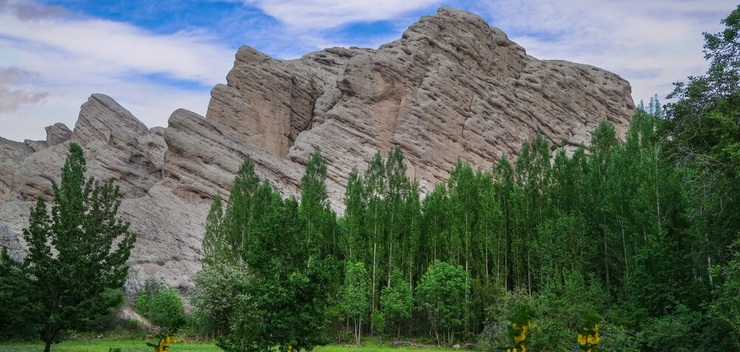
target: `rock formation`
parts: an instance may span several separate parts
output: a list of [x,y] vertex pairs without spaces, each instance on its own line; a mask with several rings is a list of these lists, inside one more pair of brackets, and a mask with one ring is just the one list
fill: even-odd
[[294,60],[278,61],[247,46],[240,48],[226,84],[214,87],[206,118],[180,108],[171,115],[167,127],[148,128],[124,108],[105,95],[93,94],[83,106],[73,131],[60,123],[47,128],[47,141],[12,142],[0,138],[0,244],[9,248],[14,256],[22,258],[24,245],[19,238],[34,197],[51,195],[51,181],[57,180],[70,142],[80,143],[85,150],[89,174],[99,179],[115,178],[124,197],[120,211],[138,237],[131,261],[133,269],[126,289],[132,293],[148,278],[162,279],[169,285],[186,289],[192,286],[192,274],[200,268],[202,230],[211,198],[218,193],[226,196],[236,170],[247,154],[255,160],[257,173],[286,195],[297,195],[306,159],[319,146],[329,166],[328,189],[333,206],[341,213],[343,188],[351,168],[363,169],[376,152],[386,153],[394,144],[402,147],[411,177],[418,179],[423,191],[446,179],[457,157],[486,170],[504,154],[513,159],[524,141],[540,133],[559,146],[563,141],[572,147],[589,141],[591,131],[604,119],[614,124],[620,136],[626,131],[634,108],[628,83],[614,74],[592,66],[562,61],[543,61],[527,55],[524,49],[474,14],[442,8],[436,15],[422,18],[404,32],[402,38],[375,49],[331,48]]

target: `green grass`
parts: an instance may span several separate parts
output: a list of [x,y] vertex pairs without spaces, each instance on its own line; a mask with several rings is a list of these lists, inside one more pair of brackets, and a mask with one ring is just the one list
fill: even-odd
[[[153,348],[146,345],[145,341],[118,341],[100,340],[98,341],[66,341],[59,344],[52,345],[51,352],[107,352],[111,347],[116,348],[120,348],[122,352],[152,352]],[[42,351],[44,346],[43,343],[37,343],[25,342],[23,343],[0,343],[0,351],[7,352],[35,352]],[[222,351],[213,344],[188,344],[175,342],[170,350],[173,352],[219,352]]]
[[[143,341],[104,341],[84,342],[66,341],[52,346],[52,352],[107,352],[112,347],[121,349],[121,352],[152,352],[154,348],[148,347]],[[426,352],[438,352],[442,349],[422,348],[394,348],[386,346],[363,346],[357,347],[331,345],[314,348],[314,352]],[[7,352],[37,352],[43,350],[43,343],[25,343],[0,343],[0,351]],[[191,344],[175,343],[170,349],[171,352],[220,352],[221,350],[212,344]]]
[[446,349],[436,348],[431,348],[427,347],[423,348],[419,347],[402,347],[396,348],[382,345],[372,346],[361,346],[357,347],[349,346],[327,345],[329,346],[322,346],[314,348],[314,352],[385,352],[438,352],[443,351]]
[[[111,348],[120,348],[122,352],[152,352],[154,349],[146,345],[145,340],[89,339],[75,341],[65,341],[58,344],[52,345],[52,352],[107,352]],[[403,347],[395,348],[380,344],[375,344],[372,340],[360,347],[336,345],[321,346],[314,349],[314,352],[431,352],[438,352],[445,351],[446,349],[430,347]],[[41,342],[0,342],[0,351],[7,352],[35,352],[42,351],[44,346]],[[176,341],[170,349],[171,352],[219,352],[222,351],[213,344],[193,343],[185,343]]]

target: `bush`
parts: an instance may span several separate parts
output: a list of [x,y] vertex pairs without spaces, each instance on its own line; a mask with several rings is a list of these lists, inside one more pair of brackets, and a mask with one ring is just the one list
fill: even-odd
[[155,283],[147,282],[145,285],[145,289],[138,294],[135,307],[135,311],[148,319],[153,324],[161,328],[163,333],[169,335],[176,333],[186,322],[183,301],[178,291]]

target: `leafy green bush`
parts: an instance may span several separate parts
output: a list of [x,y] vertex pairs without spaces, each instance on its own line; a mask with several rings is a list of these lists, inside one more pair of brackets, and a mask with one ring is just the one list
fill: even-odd
[[427,314],[440,344],[439,334],[442,333],[442,341],[452,346],[455,331],[465,326],[469,316],[469,277],[466,271],[460,266],[437,261],[433,264],[422,278],[416,290],[419,305]]
[[135,307],[135,311],[148,319],[153,324],[161,328],[164,334],[168,335],[176,333],[186,322],[183,301],[179,293],[174,289],[165,287],[159,284],[148,282],[143,290],[138,294]]

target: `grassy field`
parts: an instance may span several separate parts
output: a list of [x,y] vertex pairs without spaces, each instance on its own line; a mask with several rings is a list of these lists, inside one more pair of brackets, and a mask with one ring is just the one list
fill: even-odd
[[[90,333],[72,333],[64,342],[52,345],[51,352],[108,352],[110,348],[120,348],[120,352],[152,352],[153,348],[146,345],[147,342],[155,342],[154,338],[144,339],[144,334],[119,329],[98,334]],[[452,350],[430,346],[418,347],[414,346],[396,347],[391,347],[387,344],[382,343],[377,337],[370,336],[363,338],[363,345],[358,347],[347,345],[332,345],[316,347],[313,352],[451,352]],[[186,334],[180,339],[176,339],[169,351],[173,352],[220,352],[213,342],[207,343]],[[44,346],[42,342],[6,342],[0,341],[0,352],[35,352],[42,351]]]
[[[107,352],[111,348],[120,348],[120,352],[152,352],[153,348],[149,347],[142,341],[108,341],[102,340],[100,341],[81,342],[71,341],[66,341],[59,344],[53,345],[51,350],[54,352]],[[44,346],[42,343],[0,343],[0,351],[7,352],[35,352],[42,351]],[[169,349],[173,352],[218,352],[222,351],[213,344],[189,344],[177,343]]]
[[[152,352],[153,348],[146,346],[145,341],[124,341],[98,340],[96,341],[67,341],[52,346],[52,352],[107,352],[111,348],[120,348],[121,352]],[[382,345],[363,346],[357,347],[330,345],[315,348],[314,352],[379,352],[383,351],[388,352],[437,352],[444,351],[443,349],[429,348],[416,348],[412,347],[394,348]],[[213,344],[198,344],[180,343],[176,342],[169,351],[176,352],[216,352],[222,351]],[[8,343],[0,342],[0,351],[7,352],[37,352],[43,350],[43,344],[26,342],[24,343]]]

